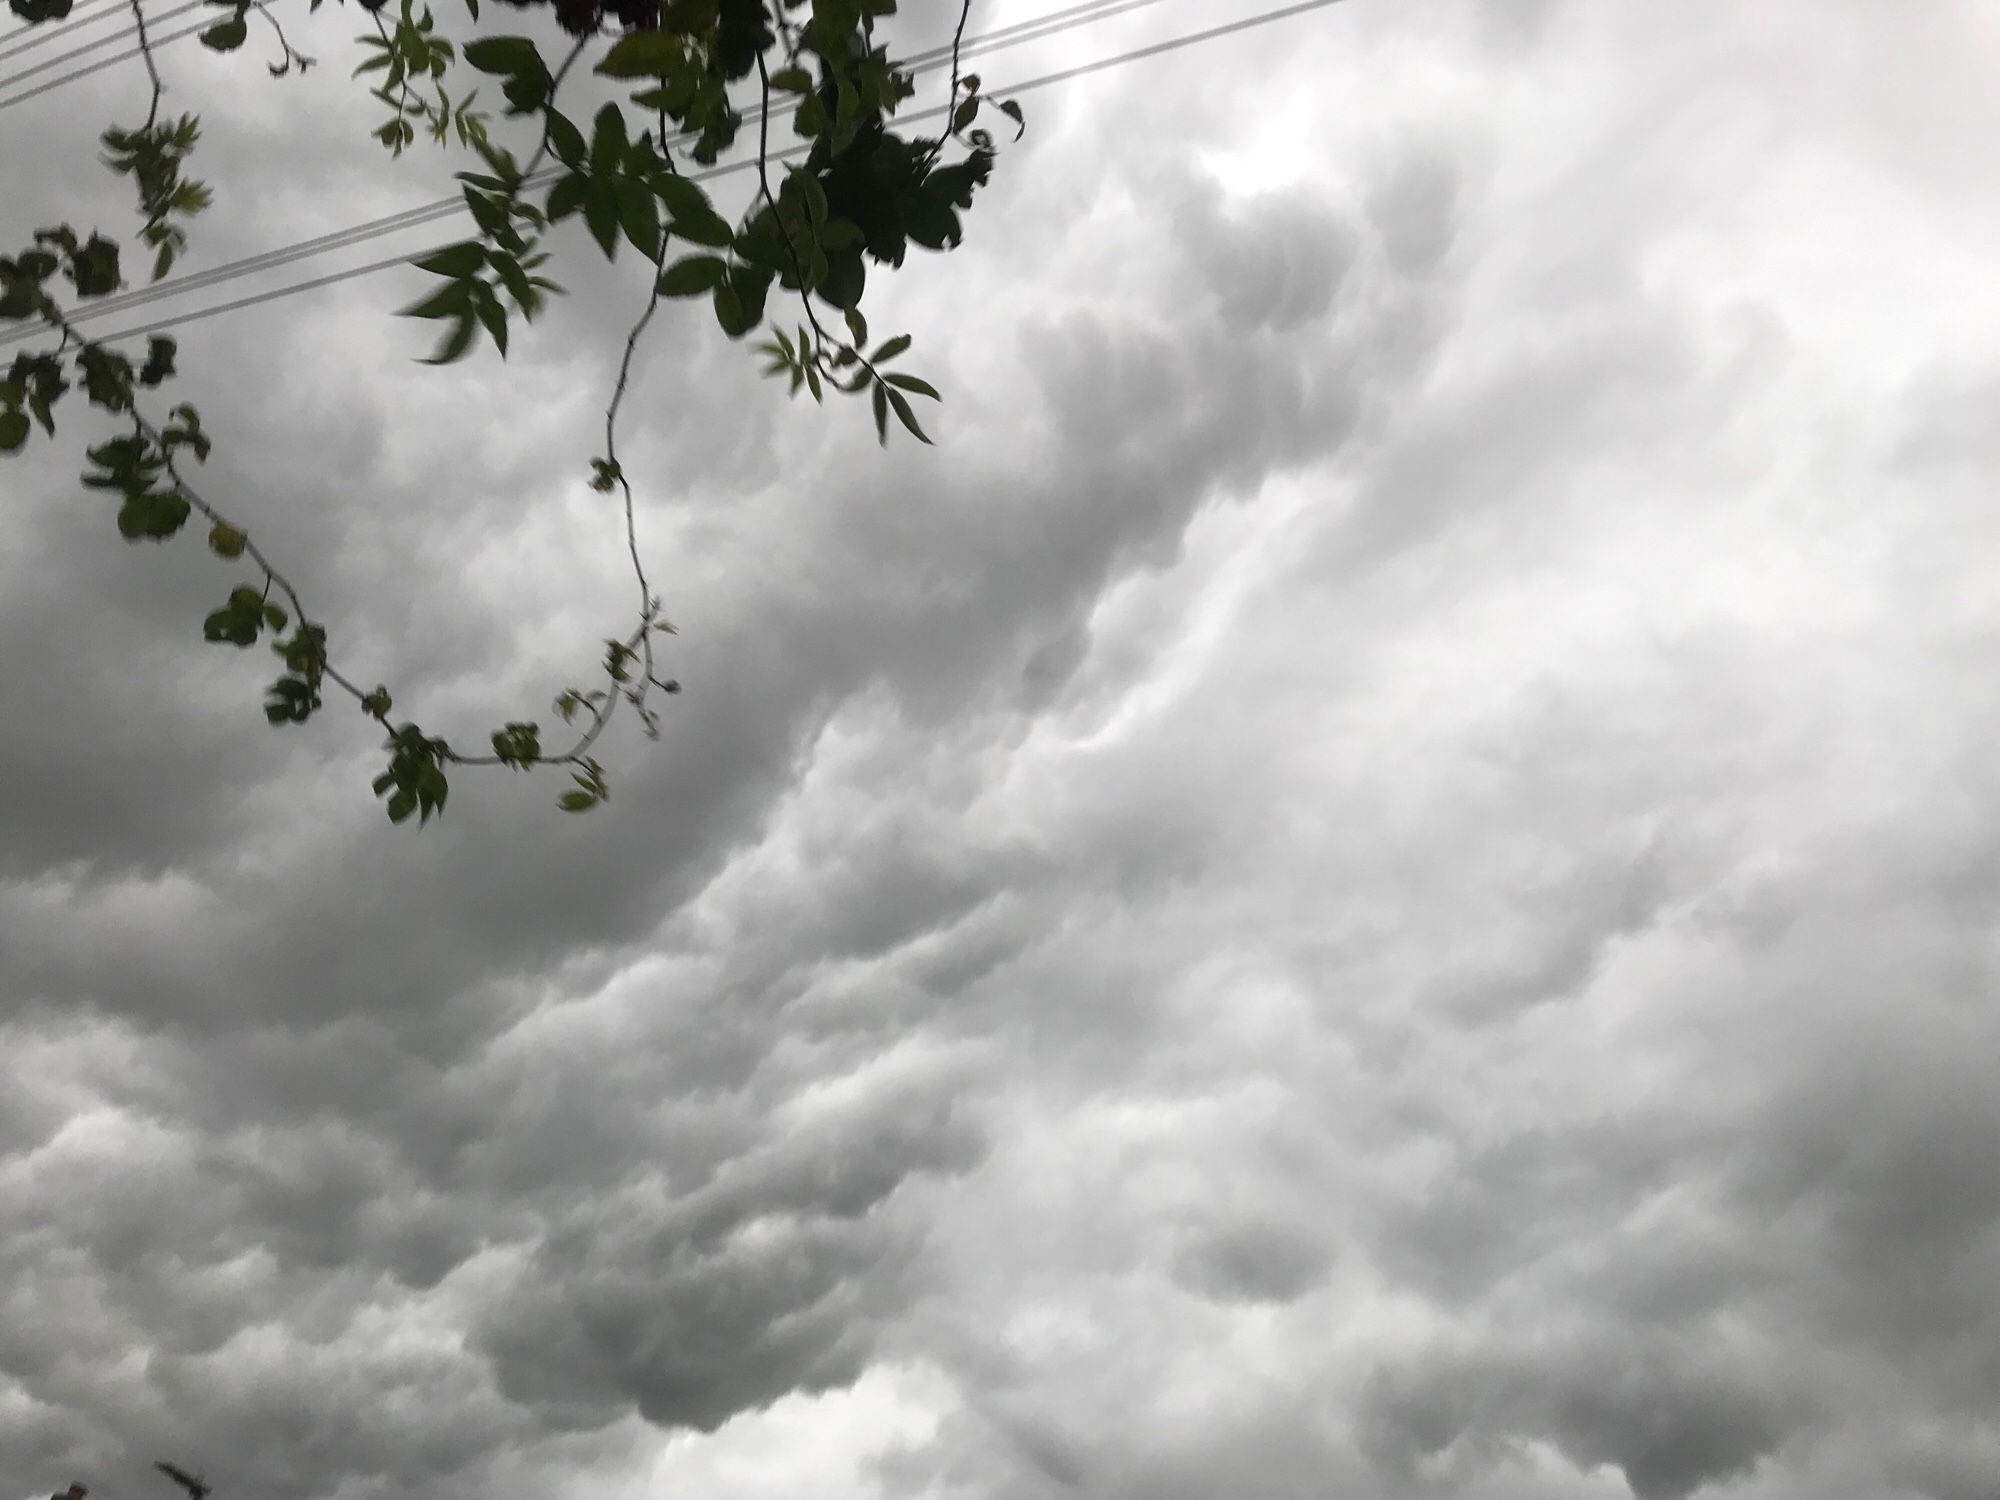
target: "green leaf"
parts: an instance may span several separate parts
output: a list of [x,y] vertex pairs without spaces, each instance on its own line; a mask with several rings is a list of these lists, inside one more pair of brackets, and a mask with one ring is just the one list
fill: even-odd
[[596,806],[599,799],[589,792],[581,790],[574,790],[563,794],[559,800],[559,805],[562,810],[573,813],[586,811]]
[[87,298],[106,295],[117,290],[122,280],[119,268],[119,246],[115,243],[94,232],[89,241],[71,256],[70,274],[80,297]]
[[659,279],[658,286],[661,296],[682,297],[707,293],[722,285],[726,277],[727,265],[720,257],[701,255],[684,258],[671,264]]
[[713,209],[704,190],[690,178],[676,174],[663,174],[653,185],[671,217],[697,216],[703,213],[712,213]]
[[906,397],[894,389],[879,385],[875,389],[885,391],[888,402],[905,428],[928,446],[932,442],[922,430],[917,421]]
[[770,83],[772,87],[781,91],[804,94],[810,92],[813,87],[812,77],[804,67],[790,66],[779,70],[771,74]]
[[41,293],[32,281],[22,278],[13,280],[0,289],[0,320],[18,321],[34,316],[39,309]]
[[190,512],[189,501],[175,492],[144,491],[128,497],[118,512],[117,524],[121,533],[129,542],[145,539],[164,540],[178,532]]
[[451,245],[413,262],[417,268],[437,275],[458,279],[472,275],[487,264],[487,250],[478,241],[468,240]]
[[552,81],[546,71],[511,75],[503,86],[503,95],[509,102],[511,115],[525,115],[539,110],[546,102]]
[[1021,106],[1012,100],[995,100],[996,106],[1016,123],[1017,129],[1016,141],[1020,140],[1025,135],[1025,120]]
[[[909,239],[928,249],[943,249],[956,245],[963,236],[956,212],[943,192],[934,189],[905,193],[900,200],[904,223]],[[944,174],[940,172],[933,175],[933,183]]]
[[524,268],[512,257],[500,256],[493,259],[494,268],[525,317],[531,321],[542,304],[542,298]]
[[770,272],[749,265],[738,265],[731,268],[729,278],[743,304],[745,314],[752,326],[762,321],[768,291],[773,279]]
[[215,51],[225,53],[239,48],[247,38],[247,23],[242,16],[238,16],[218,22],[200,32],[198,39],[203,45]]
[[712,248],[726,248],[732,245],[734,235],[727,221],[711,210],[706,216],[674,216],[671,227],[674,234],[694,244]]
[[552,108],[544,112],[550,148],[565,165],[574,167],[581,163],[587,154],[587,147],[581,132],[567,117]]
[[244,634],[240,617],[229,609],[225,608],[210,613],[205,619],[203,629],[205,639],[213,643],[228,643],[246,647],[254,643],[256,637],[254,616],[251,623],[250,633]]
[[734,336],[747,330],[741,298],[735,289],[725,281],[713,290],[713,306],[718,322],[726,332]]
[[600,76],[621,79],[670,76],[680,69],[688,59],[682,38],[667,29],[629,32],[612,46],[594,71]]
[[399,316],[429,319],[459,316],[470,310],[473,283],[466,281],[453,281],[439,288],[431,295],[400,310]]
[[241,556],[246,548],[248,539],[244,532],[225,522],[216,522],[209,533],[208,544],[215,554],[225,559],[234,559]]
[[887,387],[877,382],[871,389],[872,408],[879,441],[886,446],[888,410],[886,395]]
[[879,365],[893,360],[908,349],[912,343],[912,337],[906,333],[893,337],[882,344],[869,356],[870,362]]
[[[831,305],[841,309],[853,320],[866,289],[866,265],[859,250],[846,250],[828,257],[826,274],[819,281],[815,289],[816,294]],[[866,323],[855,337],[857,342],[864,342],[866,338]]]
[[593,178],[588,181],[583,198],[583,211],[587,226],[608,260],[615,258],[619,235],[619,208],[615,186],[601,179]]
[[618,171],[628,146],[628,133],[622,112],[615,103],[607,103],[599,111],[595,119],[589,161],[592,176],[603,177]]
[[673,232],[690,242],[712,248],[728,248],[735,237],[726,220],[714,210],[707,196],[699,186],[686,177],[664,174],[654,181],[654,189],[667,209]]
[[463,195],[467,205],[481,231],[488,236],[499,237],[508,230],[508,214],[503,200],[489,196],[468,182],[463,188]]
[[22,448],[29,436],[31,425],[29,417],[23,412],[16,410],[0,412],[0,452],[15,452]]
[[465,45],[462,52],[463,59],[477,71],[494,75],[514,75],[546,73],[546,66],[532,40],[519,36],[500,36],[474,40]]
[[234,589],[224,605],[207,616],[204,622],[204,636],[208,641],[247,647],[255,643],[265,622],[263,599],[257,590],[246,586],[240,586]]
[[848,249],[862,244],[864,236],[858,226],[847,218],[830,218],[819,226],[817,234],[818,243],[823,250],[830,252]]
[[892,372],[884,375],[883,379],[890,385],[922,395],[934,400],[942,400],[939,392],[927,382],[918,377],[903,373]]
[[559,179],[551,190],[546,203],[546,217],[552,223],[559,222],[577,212],[582,206],[584,195],[589,185],[589,179],[582,174],[573,172]]
[[173,338],[154,336],[148,339],[148,355],[138,377],[142,386],[149,388],[155,387],[174,374],[177,345]]
[[77,361],[88,399],[94,404],[110,411],[124,411],[131,407],[134,372],[128,358],[101,345],[89,344],[81,351]]
[[433,355],[422,360],[424,364],[439,365],[454,362],[464,356],[470,349],[475,330],[474,318],[467,315],[461,315],[452,330],[441,343]]
[[620,177],[615,180],[615,191],[620,223],[628,240],[647,260],[656,262],[660,259],[663,247],[658,200],[643,184],[629,177]]
[[508,324],[504,308],[489,289],[484,294],[475,298],[474,307],[476,314],[493,339],[502,359],[506,357],[508,342]]

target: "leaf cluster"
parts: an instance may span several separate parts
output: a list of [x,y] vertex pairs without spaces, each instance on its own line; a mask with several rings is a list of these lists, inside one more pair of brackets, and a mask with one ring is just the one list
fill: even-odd
[[[282,664],[263,701],[271,725],[303,724],[320,711],[328,683],[349,694],[386,733],[387,764],[373,785],[391,821],[426,823],[445,809],[452,767],[569,768],[561,809],[585,812],[609,798],[608,778],[590,751],[617,709],[629,704],[650,736],[660,731],[649,693],[678,693],[679,683],[656,674],[653,635],[671,632],[639,562],[631,479],[617,457],[616,424],[635,350],[660,301],[703,300],[725,336],[740,340],[768,323],[767,368],[797,392],[868,394],[884,442],[891,420],[927,443],[910,398],[939,399],[929,381],[891,366],[912,346],[907,333],[873,340],[863,308],[870,266],[901,266],[910,246],[945,251],[962,242],[964,214],[993,170],[993,141],[975,124],[989,101],[1019,126],[1020,110],[956,76],[947,128],[934,138],[899,134],[893,117],[915,87],[874,34],[897,0],[554,0],[558,22],[583,41],[555,68],[528,37],[486,34],[456,45],[417,0],[358,0],[376,30],[358,72],[392,113],[374,135],[397,155],[424,133],[477,154],[478,166],[456,174],[476,232],[415,260],[437,283],[402,312],[447,325],[429,363],[463,359],[485,334],[505,358],[514,314],[532,322],[561,288],[544,275],[548,236],[575,218],[608,261],[628,245],[649,265],[650,302],[631,332],[590,485],[622,495],[643,608],[634,633],[605,641],[602,687],[565,689],[553,706],[578,739],[552,750],[534,721],[511,721],[490,735],[492,755],[462,755],[412,722],[393,723],[387,687],[364,691],[333,666],[326,631],[247,534],[189,486],[177,462],[208,457],[210,441],[193,406],[179,403],[162,422],[147,418],[141,395],[177,375],[174,340],[154,337],[141,358],[79,336],[57,294],[62,283],[83,302],[123,286],[118,243],[58,225],[0,264],[0,322],[44,322],[61,343],[17,355],[0,382],[0,453],[22,448],[36,426],[53,435],[55,405],[74,388],[125,428],[88,448],[84,486],[116,497],[118,530],[131,542],[168,540],[200,513],[214,554],[252,569],[202,621],[205,639],[244,650],[264,640]],[[209,188],[184,173],[200,132],[194,115],[158,121],[158,76],[145,126],[103,132],[105,164],[134,181],[154,279],[164,276],[187,247],[186,223],[210,204]],[[591,38],[613,23],[625,32],[594,52],[597,75],[624,88],[583,126],[559,107],[563,81]],[[448,84],[458,63],[498,83],[507,118],[539,125],[539,140],[525,165],[499,143],[473,89]],[[755,118],[757,186],[746,204],[725,210],[701,181]],[[200,34],[211,51],[239,50],[253,8],[278,31],[284,71],[312,62],[292,48],[264,0],[215,0],[228,12]],[[66,15],[69,0],[9,0],[30,21]],[[796,304],[789,314],[773,309],[774,293]]]
[[206,184],[184,177],[181,168],[199,140],[198,118],[185,114],[176,121],[151,123],[137,130],[107,129],[101,137],[105,164],[116,174],[134,177],[144,218],[140,240],[155,252],[152,274],[154,281],[163,277],[186,247],[187,235],[183,222],[210,206],[212,195]]

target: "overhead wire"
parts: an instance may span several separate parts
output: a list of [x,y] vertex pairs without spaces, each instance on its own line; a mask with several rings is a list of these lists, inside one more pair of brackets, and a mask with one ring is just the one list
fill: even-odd
[[[1336,4],[1342,0],[1301,0],[1290,4],[1191,33],[1181,35],[993,89],[993,93],[1011,98],[1227,37]],[[387,258],[306,281],[273,288],[241,298],[123,329],[96,342],[113,344],[402,266],[427,250]],[[755,168],[755,159],[722,164],[690,175],[699,182]],[[952,106],[948,104],[897,115],[899,120],[912,121],[943,116]],[[803,144],[770,154],[770,160],[788,160],[805,154],[811,147]]]
[[23,20],[0,36],[0,44],[53,28],[58,30],[76,24],[85,17],[93,17],[111,8],[119,0],[78,0],[64,16],[45,21]]
[[46,45],[74,32],[107,19],[117,18],[120,8],[109,0],[94,4],[87,0],[85,4],[74,7],[69,15],[59,20],[23,24],[0,38],[0,62]]
[[[147,45],[134,45],[126,50],[98,60],[22,92],[0,100],[0,110],[5,110],[43,96],[72,82],[135,57],[141,56],[149,50],[155,53],[173,42],[196,34],[213,24],[206,19],[152,38]],[[101,43],[93,43],[18,75],[14,81],[45,70],[49,66],[94,48]],[[193,0],[172,13],[177,15],[200,4],[205,0]],[[133,32],[113,34],[110,41],[137,34]]]
[[64,15],[43,21],[23,20],[0,37],[0,45],[25,37],[45,33],[51,30],[60,31],[98,18],[115,9],[123,8],[127,0],[78,0]]
[[[97,300],[71,314],[72,322],[95,321],[156,302],[192,293],[313,257],[341,250],[467,212],[464,198],[454,195],[271,250]],[[1092,0],[967,38],[959,50],[962,59],[1049,37],[1160,3],[1160,0]],[[904,66],[913,73],[936,70],[951,61],[952,48],[947,45],[921,51],[904,60]],[[32,329],[0,330],[0,348],[35,335]],[[562,167],[536,173],[525,186],[540,188],[562,175]],[[745,124],[761,119],[761,109],[747,112]],[[677,144],[693,138],[683,134]]]
[[[75,58],[117,42],[136,33],[136,27],[129,31],[116,32],[86,43],[22,70],[1,81],[0,86],[10,86],[26,79],[51,70]],[[147,17],[148,24],[156,24],[199,8],[210,0],[184,0],[181,4]],[[16,50],[24,52],[35,39]],[[133,54],[120,54],[120,60]]]
[[[20,94],[0,99],[0,111],[27,102],[123,61],[142,54],[148,48],[134,45],[125,51],[97,61]],[[0,78],[1,91],[56,64],[120,38],[138,35],[135,27],[92,43],[10,78]],[[165,45],[205,29],[203,24],[198,23],[151,39],[149,48],[156,52]],[[147,18],[156,22],[184,12],[205,0],[191,0],[171,13]],[[1017,23],[1014,29],[1043,23],[1056,17],[1045,17],[1026,23]],[[1079,5],[1070,8],[1073,13],[1105,8],[1101,6]],[[39,42],[32,38],[16,50],[26,50]],[[1114,14],[1120,7],[1114,5],[1108,11]]]

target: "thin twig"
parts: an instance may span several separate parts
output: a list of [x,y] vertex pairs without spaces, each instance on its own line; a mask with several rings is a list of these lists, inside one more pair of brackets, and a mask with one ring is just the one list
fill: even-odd
[[[177,493],[213,526],[223,527],[243,538],[242,553],[263,573],[266,592],[274,585],[290,604],[292,616],[299,626],[315,625],[297,588],[245,531],[209,501],[187,480],[159,428],[146,418],[135,401],[127,410],[134,434],[157,450]],[[592,722],[570,748],[558,754],[540,754],[525,764],[584,765],[586,753],[602,734],[614,715],[621,697],[614,680],[602,704],[592,710]],[[323,655],[317,665],[321,675],[349,695],[392,736],[396,732],[387,714],[364,689]],[[44,315],[62,334],[61,350],[73,342],[85,350],[100,347],[76,333],[59,310],[48,310]],[[443,745],[441,759],[467,767],[508,764],[500,755],[463,755]],[[638,656],[647,645],[648,619],[624,642],[624,649]]]
[[953,137],[952,123],[956,115],[961,77],[961,53],[965,29],[968,21],[972,0],[962,0],[961,10],[951,44],[951,71],[950,86],[945,112],[945,131],[933,144],[925,159],[926,168],[935,163],[943,151],[946,140]]
[[316,59],[299,52],[291,46],[279,22],[271,10],[268,0],[252,0],[254,7],[267,23],[271,25],[281,45],[282,57],[281,65],[271,70],[274,76],[283,76],[296,61],[302,74],[316,63]]
[[[634,494],[615,453],[617,416],[627,392],[631,370],[640,340],[656,314],[660,301],[659,282],[668,242],[663,229],[660,255],[654,259],[649,298],[641,315],[629,331],[612,396],[606,410],[606,461],[621,488],[628,549],[634,573],[640,589],[642,624],[650,626],[657,605],[648,580],[637,539]],[[651,630],[642,631],[642,658],[648,685],[655,683]]]
[[143,130],[150,131],[156,123],[158,110],[163,93],[163,87],[146,27],[146,19],[139,0],[130,0],[130,7],[136,23],[138,47],[147,68],[151,86],[151,96],[148,113]]

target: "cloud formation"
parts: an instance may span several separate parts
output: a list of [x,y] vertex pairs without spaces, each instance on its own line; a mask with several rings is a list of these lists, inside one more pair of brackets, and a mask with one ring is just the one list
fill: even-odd
[[[221,1497],[950,1497],[1982,1500],[2000,1486],[1993,942],[1992,434],[1990,16],[1969,4],[1909,16],[1858,3],[1660,8],[1428,0],[1345,7],[1045,96],[963,251],[882,290],[947,396],[936,450],[878,449],[856,412],[786,410],[735,351],[676,321],[641,371],[633,457],[684,682],[659,746],[621,745],[608,815],[568,821],[536,786],[461,784],[442,828],[392,838],[364,797],[370,746],[332,721],[288,738],[255,723],[257,670],[194,639],[218,574],[195,550],[126,551],[69,491],[61,455],[10,470],[21,541],[0,564],[0,762],[0,1052],[0,1469],[24,1498],[81,1478],[102,1495],[145,1495],[155,1457],[205,1470]],[[190,329],[182,362],[222,443],[207,478],[301,567],[352,654],[432,714],[477,725],[574,677],[628,581],[580,459],[633,285],[565,277],[581,291],[507,369],[440,381],[367,283]],[[207,106],[219,184],[250,183],[215,229],[217,258],[386,210],[358,116],[347,147],[257,86]],[[1105,51],[1195,23],[1170,4],[1089,33]],[[37,148],[87,159],[83,102],[35,121]]]

